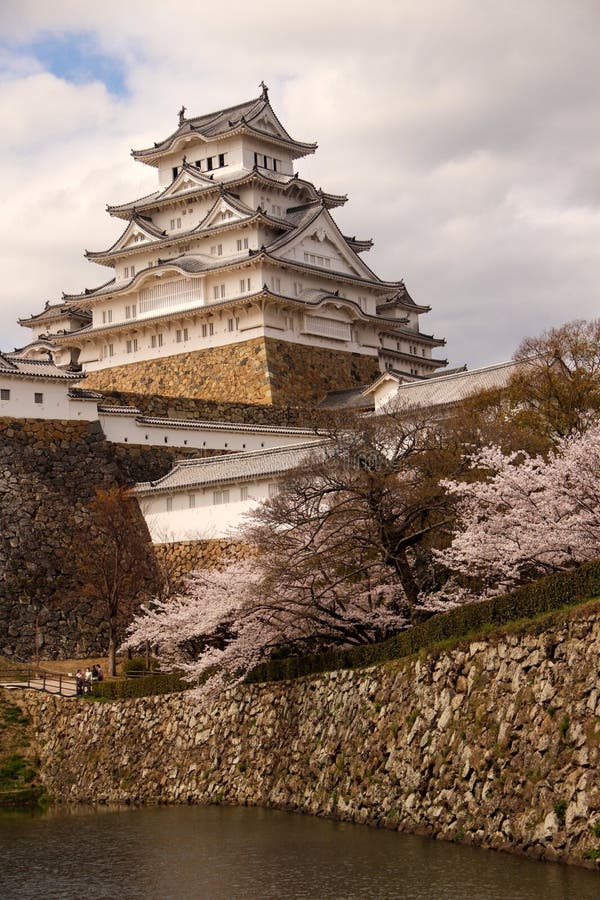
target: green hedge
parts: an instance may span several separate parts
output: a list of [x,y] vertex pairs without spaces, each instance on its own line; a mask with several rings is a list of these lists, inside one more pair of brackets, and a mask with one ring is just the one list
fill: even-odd
[[383,642],[306,656],[269,661],[256,667],[245,680],[249,683],[286,680],[324,671],[369,666],[412,655],[420,650],[447,640],[463,638],[471,633],[490,627],[505,625],[516,620],[532,618],[600,595],[600,561],[592,561],[572,570],[554,574],[518,588],[508,594],[477,603],[466,604],[435,615],[426,621]]
[[91,697],[97,699],[117,700],[183,691],[190,688],[190,684],[182,680],[179,674],[174,673],[170,674],[156,674],[134,678],[111,681],[96,682],[93,686]]

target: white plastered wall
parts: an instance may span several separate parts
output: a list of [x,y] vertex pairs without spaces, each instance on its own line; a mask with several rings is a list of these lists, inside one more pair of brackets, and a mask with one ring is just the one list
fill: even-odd
[[[259,503],[269,498],[269,485],[277,482],[274,476],[270,481],[266,480],[246,481],[178,491],[170,494],[157,494],[150,497],[138,497],[138,501],[154,543],[168,543],[180,541],[213,539],[229,537],[233,538],[244,523],[246,514]],[[217,504],[215,500],[215,493],[229,492],[229,501]],[[247,489],[248,499],[242,501],[242,487]],[[167,511],[167,498],[171,499],[172,509]],[[190,507],[190,494],[194,497],[194,506]]]
[[[5,400],[0,399],[0,416],[20,418],[53,419],[92,421],[98,419],[97,402],[92,400],[71,400],[67,394],[72,385],[67,382],[53,381],[41,378],[13,377],[0,374],[0,389],[9,392],[9,399]],[[41,402],[36,402],[36,394],[41,396]]]

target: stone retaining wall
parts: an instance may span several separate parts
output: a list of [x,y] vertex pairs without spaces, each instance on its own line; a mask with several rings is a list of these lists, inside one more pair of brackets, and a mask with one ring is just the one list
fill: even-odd
[[[198,455],[192,448],[137,447],[106,442],[99,423],[1,418],[0,423],[0,654],[26,660],[34,655],[36,632],[44,658],[96,655],[106,651],[106,634],[102,612],[89,601],[73,595],[69,563],[86,537],[89,513],[87,508],[96,488],[110,489],[118,485],[158,478],[167,473],[176,457]],[[140,511],[138,525],[146,536],[147,529]]]
[[295,682],[247,686],[234,690],[211,704],[197,702],[189,693],[100,704],[30,694],[24,697],[38,734],[42,779],[51,795],[61,802],[216,803],[261,805],[339,818],[546,858],[596,866],[600,850],[600,687],[597,676],[600,653],[600,604],[596,603],[518,633],[464,644],[448,650],[362,671],[341,671]]
[[262,425],[291,426],[305,426],[312,427],[318,424],[324,425],[331,421],[331,413],[323,410],[314,410],[310,408],[288,406],[283,408],[266,405],[211,400],[182,396],[173,397],[161,394],[141,394],[136,392],[121,390],[106,390],[102,392],[102,403],[106,406],[127,406],[139,408],[145,415],[182,419],[202,420]]
[[85,381],[85,388],[103,391],[115,391],[165,396],[195,398],[223,403],[285,406],[290,405],[315,405],[328,391],[354,387],[371,382],[380,375],[377,357],[313,347],[265,338],[257,338],[240,343],[185,353],[89,372]]
[[229,563],[238,562],[248,558],[251,554],[247,545],[226,539],[211,539],[196,541],[183,541],[159,544],[154,544],[154,551],[159,562],[173,584],[180,583],[182,579],[195,569],[222,569]]

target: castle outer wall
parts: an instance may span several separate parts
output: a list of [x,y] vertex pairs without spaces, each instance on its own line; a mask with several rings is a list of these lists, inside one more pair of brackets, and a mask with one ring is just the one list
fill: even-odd
[[564,615],[523,626],[520,632],[501,634],[373,668],[334,672],[297,681],[239,687],[204,705],[188,693],[90,704],[30,693],[22,698],[38,735],[42,782],[58,802],[220,803],[274,807],[375,825],[544,858],[598,867],[600,808],[600,696],[597,685],[597,661],[600,650],[600,614],[598,601]]
[[266,404],[281,407],[314,405],[329,391],[346,389],[369,383],[380,375],[377,357],[285,342],[261,337],[237,344],[108,368],[88,373],[85,388],[103,391],[111,390],[176,397],[185,397],[230,403]]

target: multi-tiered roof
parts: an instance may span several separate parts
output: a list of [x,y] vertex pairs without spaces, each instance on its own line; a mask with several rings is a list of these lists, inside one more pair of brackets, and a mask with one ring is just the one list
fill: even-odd
[[[359,256],[372,247],[372,241],[342,234],[330,212],[347,201],[347,196],[322,191],[293,171],[294,160],[315,152],[317,145],[292,139],[274,112],[264,83],[260,97],[207,115],[187,118],[182,107],[176,130],[151,147],[131,152],[134,159],[158,169],[159,188],[147,196],[107,208],[110,214],[128,223],[116,241],[106,250],[86,251],[88,260],[115,269],[114,277],[93,288],[62,296],[64,305],[83,317],[80,328],[52,336],[56,346],[81,352],[80,361],[90,370],[151,358],[158,342],[152,338],[166,328],[185,333],[194,349],[201,350],[207,338],[222,344],[235,338],[216,329],[194,332],[218,315],[231,315],[238,341],[244,330],[261,329],[265,336],[306,344],[314,340],[321,346],[379,356],[381,369],[397,370],[409,377],[427,377],[446,361],[433,358],[431,350],[445,342],[419,330],[418,316],[430,309],[413,301],[402,281],[381,280]],[[40,318],[35,316],[20,323],[31,326]],[[173,337],[172,355],[180,352]]]

